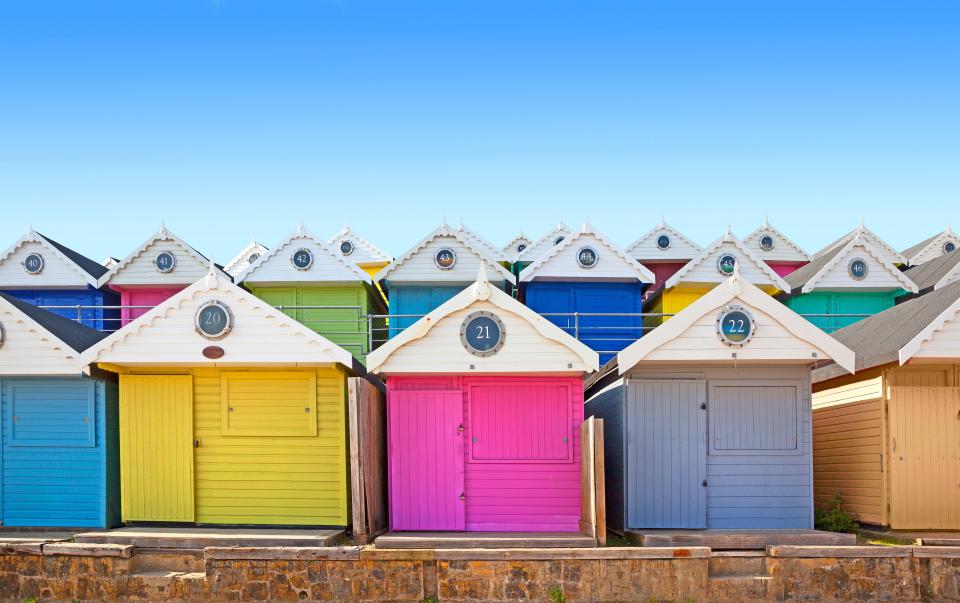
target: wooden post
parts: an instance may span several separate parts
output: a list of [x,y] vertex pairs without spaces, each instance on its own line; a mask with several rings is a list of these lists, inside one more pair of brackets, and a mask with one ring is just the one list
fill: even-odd
[[593,437],[594,481],[594,501],[596,537],[600,546],[605,546],[607,541],[606,526],[605,481],[604,446],[604,423],[603,419],[590,418],[594,422]]
[[600,545],[606,545],[606,522],[604,465],[603,446],[603,420],[589,417],[580,425],[581,459],[581,512],[580,529],[583,534],[596,539]]
[[355,377],[348,379],[348,400],[352,517],[354,539],[360,544],[368,543],[387,529],[386,438],[386,418],[385,397],[383,391],[367,378]]

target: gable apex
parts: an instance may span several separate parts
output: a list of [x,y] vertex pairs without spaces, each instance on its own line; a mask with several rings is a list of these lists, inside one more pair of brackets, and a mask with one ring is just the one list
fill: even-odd
[[[575,280],[635,280],[645,283],[654,283],[655,275],[588,223],[585,223],[580,230],[565,237],[563,241],[553,246],[520,273],[520,282],[528,282],[538,278],[558,280],[570,279]],[[579,256],[581,252],[589,249],[594,252],[594,264],[584,265]]]
[[[182,285],[191,283],[207,272],[210,260],[175,234],[162,225],[160,230],[150,237],[102,276],[99,282],[100,286],[108,285],[156,285],[177,284]],[[174,253],[176,262],[172,271],[159,272],[154,264],[155,255],[166,251]],[[216,270],[226,279],[232,278],[218,266]]]
[[[702,251],[702,247],[693,241],[661,218],[660,223],[645,233],[626,248],[626,252],[632,257],[641,263],[645,261],[655,262],[688,261],[694,258]],[[658,244],[658,239],[663,235],[667,236],[667,246],[663,247]]]
[[668,289],[676,286],[681,283],[715,283],[722,282],[728,278],[717,266],[722,255],[733,254],[740,273],[744,279],[756,285],[768,285],[789,293],[791,288],[784,279],[751,251],[728,229],[724,235],[709,245],[665,282],[664,287]]
[[[301,224],[297,229],[275,245],[273,249],[262,255],[252,264],[235,277],[237,282],[250,284],[285,283],[359,282],[372,283],[370,276],[354,263],[336,252],[326,243],[317,238]],[[294,255],[304,252],[304,264],[296,265]]]
[[[763,224],[746,236],[743,240],[744,244],[762,259],[766,261],[809,262],[812,258],[805,250],[784,234],[770,224],[765,217]],[[766,236],[772,237],[773,248],[765,249],[761,244],[761,239]]]

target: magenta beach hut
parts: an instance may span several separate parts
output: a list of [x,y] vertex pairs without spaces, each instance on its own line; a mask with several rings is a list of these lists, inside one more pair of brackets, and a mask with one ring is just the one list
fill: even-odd
[[483,267],[478,280],[366,357],[369,370],[386,378],[387,387],[388,460],[390,526],[392,531],[562,532],[578,532],[581,515],[579,427],[583,420],[583,376],[598,370],[598,354],[488,281]]

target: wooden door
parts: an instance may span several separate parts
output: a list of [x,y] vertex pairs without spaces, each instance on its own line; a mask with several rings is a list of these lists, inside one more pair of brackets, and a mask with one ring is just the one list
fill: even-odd
[[194,497],[192,377],[185,375],[120,375],[120,432],[121,508],[123,521],[194,522]]
[[627,451],[626,455],[628,527],[633,529],[652,528],[706,528],[706,410],[702,407],[706,401],[705,381],[689,380],[628,380],[626,405]]
[[890,527],[897,529],[960,529],[960,387],[890,387],[888,447],[890,474]]
[[448,391],[390,391],[388,397],[388,438],[390,506],[391,530],[464,530],[465,524],[463,417],[463,393],[459,390]]

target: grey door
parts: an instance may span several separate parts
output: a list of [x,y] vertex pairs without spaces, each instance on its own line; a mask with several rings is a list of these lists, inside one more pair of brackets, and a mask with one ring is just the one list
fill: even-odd
[[654,528],[706,528],[706,411],[703,407],[706,401],[706,386],[704,381],[690,380],[628,380],[626,401],[628,446],[626,450],[628,527],[633,529]]

